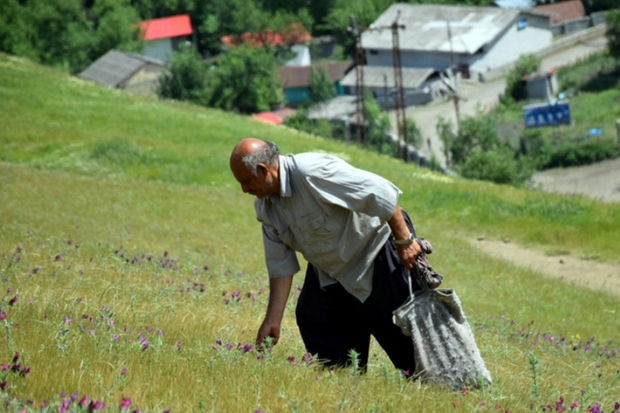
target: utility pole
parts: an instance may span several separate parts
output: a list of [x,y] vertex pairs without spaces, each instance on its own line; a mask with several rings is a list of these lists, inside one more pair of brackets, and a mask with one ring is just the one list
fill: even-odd
[[392,24],[384,26],[376,26],[372,25],[369,29],[374,30],[390,29],[392,32],[393,50],[394,84],[394,88],[395,108],[397,120],[397,127],[399,143],[399,157],[408,163],[408,148],[407,127],[405,109],[406,108],[402,75],[402,69],[401,52],[399,42],[399,30],[407,28],[402,24],[398,24],[398,20],[400,16],[400,10],[398,10],[396,17]]
[[353,14],[351,14],[350,17],[353,25],[347,29],[355,36],[355,59],[356,81],[356,121],[357,125],[356,130],[357,136],[357,140],[359,144],[367,145],[365,118],[364,97],[364,75],[363,71],[364,61],[364,53],[361,44],[361,37],[362,31],[359,27]]
[[456,129],[458,134],[460,127],[460,97],[458,93],[458,88],[455,69],[454,71],[455,63],[452,39],[452,35],[450,23],[451,22],[447,21],[447,29],[448,37],[450,48],[450,56],[451,64],[449,76],[449,80],[450,80],[454,89],[451,92],[454,104],[455,109],[456,121]]

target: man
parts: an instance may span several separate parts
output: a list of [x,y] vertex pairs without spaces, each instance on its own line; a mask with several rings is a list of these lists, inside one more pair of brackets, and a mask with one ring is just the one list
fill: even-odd
[[296,308],[297,322],[307,350],[329,365],[348,365],[353,349],[360,367],[365,369],[368,361],[370,336],[374,336],[398,369],[413,372],[415,367],[412,342],[392,321],[392,312],[408,298],[407,271],[412,268],[421,251],[412,226],[408,225],[397,201],[402,191],[380,176],[353,167],[337,157],[314,153],[281,156],[275,143],[247,137],[235,146],[230,159],[230,169],[244,192],[256,196],[255,207],[258,219],[262,224],[263,240],[270,281],[270,295],[266,316],[257,333],[257,344],[261,345],[269,336],[274,344],[278,342],[284,310],[291,290],[293,275],[300,270],[295,251],[301,252],[308,263],[305,281]]

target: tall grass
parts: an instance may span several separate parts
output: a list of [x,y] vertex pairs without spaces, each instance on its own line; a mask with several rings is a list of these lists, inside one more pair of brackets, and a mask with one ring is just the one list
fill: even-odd
[[[372,412],[433,411],[551,411],[557,409],[610,412],[620,410],[620,345],[618,341],[618,297],[586,290],[492,258],[473,248],[466,240],[474,236],[507,237],[533,247],[563,250],[617,264],[620,207],[581,198],[546,194],[447,177],[362,150],[350,144],[334,142],[260,124],[243,117],[176,103],[145,100],[104,89],[18,59],[0,55],[0,266],[0,374],[2,409],[56,412],[68,403],[73,411],[98,410],[105,403],[105,410],[244,412],[329,411]],[[252,345],[268,299],[259,223],[255,221],[252,198],[242,194],[228,170],[228,155],[239,138],[249,135],[275,140],[285,152],[319,150],[337,154],[354,164],[387,176],[403,189],[402,205],[410,212],[420,234],[434,242],[433,266],[446,276],[445,286],[457,289],[495,383],[487,389],[452,392],[404,379],[374,342],[368,374],[361,375],[351,369],[324,370],[305,351],[296,327],[293,310],[304,275],[296,275],[280,344],[261,354]]]

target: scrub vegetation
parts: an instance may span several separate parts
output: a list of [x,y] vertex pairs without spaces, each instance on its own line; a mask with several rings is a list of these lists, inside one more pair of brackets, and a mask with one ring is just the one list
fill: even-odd
[[[620,206],[574,196],[564,196],[446,176],[349,144],[257,122],[250,118],[178,102],[141,98],[106,89],[16,57],[0,55],[0,318],[0,410],[12,412],[127,411],[281,412],[526,411],[620,412],[620,342],[618,336],[618,297],[603,291],[592,291],[499,261],[475,249],[466,239],[473,237],[504,238],[534,248],[618,265]],[[384,175],[404,191],[400,204],[411,213],[419,235],[433,242],[432,266],[445,275],[444,287],[457,290],[494,383],[488,389],[449,391],[406,379],[406,373],[394,370],[381,349],[374,345],[367,374],[360,374],[353,368],[329,371],[305,351],[294,320],[294,305],[304,274],[297,274],[279,345],[258,353],[253,343],[268,300],[259,223],[255,220],[252,197],[243,194],[228,169],[228,158],[234,144],[245,135],[274,140],[284,152],[325,151],[342,157],[354,165]]]

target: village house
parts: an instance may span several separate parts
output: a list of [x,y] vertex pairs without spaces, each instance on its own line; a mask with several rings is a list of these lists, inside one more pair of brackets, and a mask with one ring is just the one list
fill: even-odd
[[194,32],[191,23],[189,15],[185,14],[155,19],[139,23],[141,36],[144,43],[142,54],[146,56],[166,62],[170,59],[173,53],[179,50],[181,44],[194,43],[193,38]]
[[159,77],[168,72],[164,62],[144,56],[132,53],[115,50],[110,50],[77,75],[80,77],[108,87],[123,90],[132,93],[142,95],[156,95],[156,91],[159,83]]
[[337,62],[332,62],[319,65],[295,66],[283,66],[278,69],[278,74],[284,91],[286,103],[293,106],[303,104],[309,99],[310,95],[311,74],[312,70],[325,70],[330,80],[333,84],[338,95],[344,94],[344,88],[341,81],[353,65],[353,61],[341,61]]

